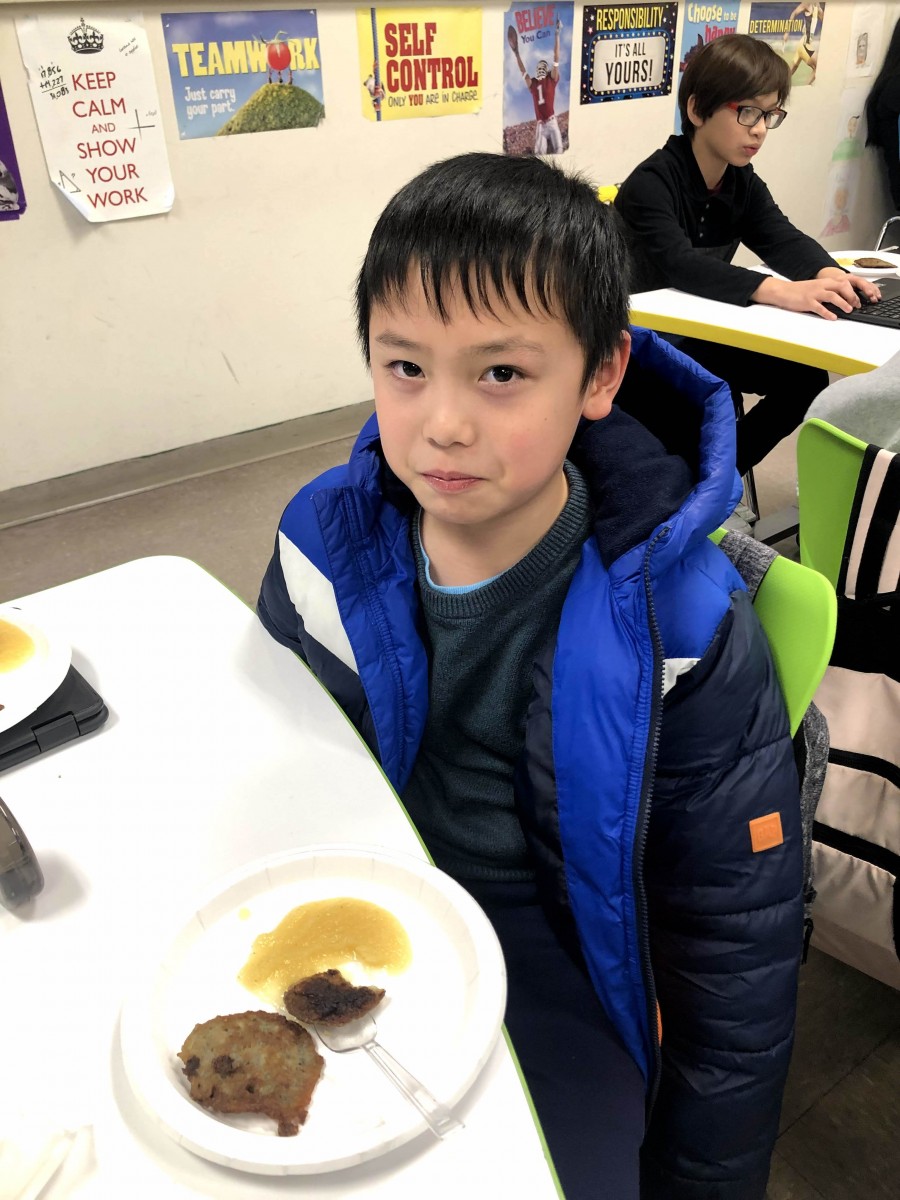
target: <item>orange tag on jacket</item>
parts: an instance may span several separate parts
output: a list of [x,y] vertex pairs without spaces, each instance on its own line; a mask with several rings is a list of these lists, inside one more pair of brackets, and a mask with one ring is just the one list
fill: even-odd
[[784,840],[780,816],[779,812],[774,812],[750,821],[749,826],[751,837],[752,849],[754,853],[761,852],[782,844]]

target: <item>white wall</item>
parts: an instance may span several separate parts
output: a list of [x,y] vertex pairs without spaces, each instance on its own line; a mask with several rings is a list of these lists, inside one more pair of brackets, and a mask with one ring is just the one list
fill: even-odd
[[[352,286],[371,226],[392,192],[427,163],[460,151],[501,148],[504,4],[484,3],[484,106],[480,115],[371,124],[360,114],[358,57],[353,0],[317,4],[327,119],[317,129],[179,142],[159,15],[160,11],[224,10],[228,2],[185,0],[142,6],[157,75],[176,197],[169,215],[90,225],[48,181],[13,24],[14,16],[40,8],[81,16],[82,6],[0,4],[0,73],[29,207],[22,220],[0,223],[0,261],[5,294],[0,325],[0,403],[5,407],[0,452],[0,490],[368,399],[371,389],[355,348],[351,302]],[[835,135],[853,5],[847,0],[828,3],[816,85],[794,90],[789,121],[769,139],[757,167],[792,220],[815,236],[823,226],[823,187]],[[673,131],[674,97],[578,106],[577,64],[573,64],[569,162],[602,183],[618,182]],[[837,240],[845,246],[870,246],[889,204],[874,154],[867,151],[851,235]],[[241,8],[277,8],[277,0],[240,4]]]

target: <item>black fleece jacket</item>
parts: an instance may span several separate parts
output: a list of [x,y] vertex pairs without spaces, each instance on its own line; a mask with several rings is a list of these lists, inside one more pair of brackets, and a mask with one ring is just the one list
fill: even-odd
[[713,195],[707,188],[687,137],[672,135],[662,148],[639,165],[620,187],[615,204],[626,225],[632,261],[632,288],[634,293],[668,286],[728,303],[747,305],[761,281],[759,273],[730,264],[740,242],[774,270],[792,280],[813,279],[822,268],[836,265],[834,260],[816,241],[796,228],[778,208],[763,181],[755,173],[752,166],[726,168],[720,189]]

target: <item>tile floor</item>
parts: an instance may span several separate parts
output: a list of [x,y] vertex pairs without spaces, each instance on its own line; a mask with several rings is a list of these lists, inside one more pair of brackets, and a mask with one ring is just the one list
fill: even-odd
[[[156,554],[181,554],[204,566],[250,604],[254,602],[282,508],[303,482],[346,456],[360,411],[326,416],[324,420],[304,419],[289,431],[298,448],[286,450],[279,427],[263,433],[261,441],[248,435],[219,440],[222,446],[187,448],[146,467],[137,482],[127,465],[0,495],[0,603],[137,557]],[[797,1039],[769,1186],[770,1200],[887,1200],[900,1194],[900,994],[814,950],[801,974]],[[793,440],[788,438],[757,471],[762,514],[782,508],[794,499]],[[29,509],[43,512],[52,504],[61,508],[65,494],[82,507],[18,524]],[[133,492],[90,505],[90,495],[104,492]]]

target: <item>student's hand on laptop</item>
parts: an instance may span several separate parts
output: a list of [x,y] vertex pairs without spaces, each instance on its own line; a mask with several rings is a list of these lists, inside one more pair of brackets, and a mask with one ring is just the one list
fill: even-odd
[[[811,312],[829,320],[837,320],[836,315],[823,306],[830,303],[848,312],[861,306],[852,282],[855,277],[837,269],[837,276],[830,273],[832,268],[824,268],[817,278],[812,280],[792,281],[771,276],[764,279],[751,298],[754,302],[766,304],[797,312]],[[868,281],[858,280],[862,284]]]
[[819,272],[817,278],[842,280],[849,284],[851,288],[858,292],[861,292],[869,303],[876,303],[881,297],[881,293],[878,287],[872,281],[851,273],[844,272],[839,268],[826,267]]

